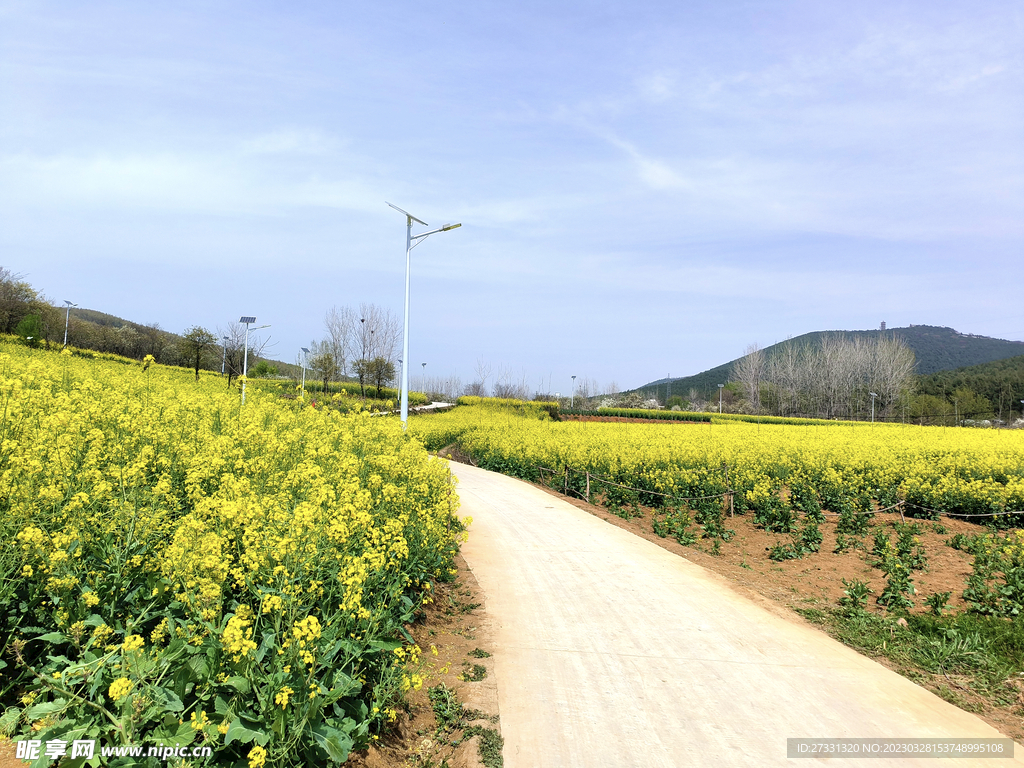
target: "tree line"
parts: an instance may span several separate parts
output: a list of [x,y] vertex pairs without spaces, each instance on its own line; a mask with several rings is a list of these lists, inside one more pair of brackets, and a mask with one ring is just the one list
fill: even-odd
[[[230,383],[245,367],[244,326],[234,323],[214,332],[197,325],[178,335],[162,329],[157,324],[143,325],[85,308],[56,305],[8,268],[0,266],[0,333],[19,335],[30,346],[61,347],[66,341],[69,346],[113,354],[140,360],[148,356],[163,364],[187,367],[197,372],[202,369],[224,370]],[[272,365],[258,359],[265,344],[258,338],[250,335],[249,366],[257,375],[273,373]]]
[[[1012,420],[1024,397],[1024,356],[956,371],[945,371],[927,376],[915,375],[915,354],[900,336],[852,337],[841,334],[823,334],[812,343],[784,342],[767,355],[754,344],[734,365],[731,379],[722,394],[724,406],[729,410],[774,415],[859,420],[873,417],[877,420],[911,422],[926,425],[947,425]],[[703,403],[713,408],[717,403]]]

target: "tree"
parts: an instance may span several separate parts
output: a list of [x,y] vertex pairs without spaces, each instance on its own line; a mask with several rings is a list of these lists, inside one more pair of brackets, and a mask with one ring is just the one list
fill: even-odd
[[253,367],[251,375],[255,378],[269,378],[277,376],[278,372],[278,368],[275,366],[271,366],[266,360],[261,360]]
[[396,375],[396,367],[392,362],[383,357],[378,357],[371,360],[372,373],[372,377],[375,383],[377,392],[377,396],[379,399],[381,388],[387,384],[395,381]]
[[7,267],[0,267],[0,333],[10,333],[16,329],[19,323],[24,317],[32,312],[33,306],[40,298],[35,290],[26,282],[22,279],[22,275],[12,273]]
[[365,398],[365,383],[376,379],[368,373],[374,368],[373,361],[378,358],[385,360],[394,369],[401,336],[401,326],[396,317],[388,310],[373,304],[361,304],[359,310],[359,327],[355,328],[355,320],[353,316],[353,330],[354,348],[358,349],[359,359],[351,366],[359,381],[362,395]]
[[216,344],[216,337],[208,330],[199,326],[194,326],[183,334],[179,345],[179,349],[183,357],[187,361],[189,366],[194,368],[197,382],[199,379],[199,372],[204,363],[208,361],[211,351]]
[[43,328],[41,318],[37,315],[31,314],[24,317],[18,324],[15,330],[16,334],[26,341],[29,346],[35,347],[40,344],[43,333]]
[[325,394],[329,391],[329,382],[338,377],[338,362],[335,357],[330,343],[326,341],[319,341],[312,344],[311,353],[308,357],[308,366],[314,377],[322,381]]
[[356,324],[362,325],[356,315],[355,311],[348,307],[332,307],[325,315],[324,323],[327,334],[324,342],[330,346],[330,350],[337,366],[339,377],[344,376],[348,368],[349,361],[353,358],[354,346],[356,339]]
[[760,390],[765,373],[766,365],[765,354],[756,343],[747,347],[745,356],[736,362],[733,368],[733,378],[740,383],[748,401],[751,412],[759,413],[761,408],[760,399]]

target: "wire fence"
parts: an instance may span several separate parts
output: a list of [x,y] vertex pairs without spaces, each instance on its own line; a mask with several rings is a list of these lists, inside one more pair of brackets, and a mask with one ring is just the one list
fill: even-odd
[[[679,502],[700,501],[728,497],[730,517],[734,516],[734,497],[736,490],[730,486],[722,493],[708,495],[687,497],[635,487],[623,484],[587,470],[579,470],[566,465],[561,471],[536,464],[537,469],[550,475],[553,479],[559,475],[563,476],[562,493],[567,496],[576,495],[591,504],[592,482],[615,487],[641,494],[657,496]],[[854,511],[854,515],[872,515],[897,510],[905,523],[904,510],[914,509],[927,512],[934,516],[958,519],[963,518],[993,518],[1011,515],[1024,515],[1024,510],[1009,510],[986,513],[964,513],[939,510],[901,499],[895,504],[882,508],[865,511]],[[569,484],[570,474],[585,475],[585,492],[580,492]],[[840,517],[843,513],[819,511],[818,515]],[[728,467],[726,466],[726,478],[728,478]]]

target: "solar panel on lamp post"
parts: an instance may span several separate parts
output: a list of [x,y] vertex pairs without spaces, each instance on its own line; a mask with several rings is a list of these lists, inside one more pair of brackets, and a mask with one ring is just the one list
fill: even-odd
[[[461,223],[451,224],[413,236],[411,230],[413,221],[425,226],[430,226],[406,211],[386,201],[389,206],[406,216],[407,220],[406,277],[405,290],[403,360],[409,359],[409,314],[410,292],[411,250],[428,236],[461,227]],[[403,430],[406,429],[408,416],[408,367],[403,364],[401,378],[401,406],[400,417]]]
[[[256,321],[256,316],[241,316],[239,322],[246,325],[244,349],[241,402],[244,404],[246,391],[247,369],[247,360],[248,356],[247,351],[248,334],[250,329],[249,326]],[[264,325],[253,329],[257,330],[270,327],[270,325]]]
[[65,304],[67,305],[66,314],[66,322],[65,327],[64,342],[63,346],[66,347],[67,345],[68,334],[69,318],[70,308],[79,306],[71,301],[65,300]]
[[302,373],[302,384],[301,389],[302,397],[304,400],[304,389],[305,373],[307,360],[309,349],[304,347],[300,347],[303,354]]

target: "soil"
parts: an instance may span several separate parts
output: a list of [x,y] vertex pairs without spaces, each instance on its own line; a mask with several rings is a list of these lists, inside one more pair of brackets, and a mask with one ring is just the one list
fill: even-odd
[[[360,768],[390,768],[443,765],[445,760],[450,768],[479,768],[483,766],[479,753],[479,735],[463,741],[463,727],[441,735],[428,694],[430,688],[443,684],[455,691],[459,700],[471,714],[463,725],[493,729],[499,733],[497,691],[493,675],[493,628],[484,608],[485,598],[461,555],[456,558],[458,574],[454,582],[434,584],[434,602],[426,607],[422,617],[408,628],[422,652],[420,673],[425,677],[422,689],[407,692],[407,707],[401,712],[391,732],[364,753],[354,754],[346,764]],[[463,676],[479,677],[478,665],[484,667],[485,675],[478,681],[463,680]]]
[[[422,651],[419,672],[424,678],[422,689],[408,691],[406,708],[400,710],[392,729],[366,751],[353,754],[346,764],[358,768],[412,768],[443,765],[445,760],[450,768],[479,768],[483,766],[479,752],[480,736],[464,739],[465,728],[473,726],[500,731],[497,719],[497,690],[493,679],[492,628],[484,608],[485,599],[464,560],[459,556],[456,560],[458,575],[452,583],[435,583],[433,603],[426,606],[421,617],[408,629]],[[471,713],[458,728],[439,733],[427,689],[443,684],[448,686]],[[29,762],[16,759],[14,743],[0,738],[0,768],[24,768]],[[478,681],[468,681],[460,678],[468,672]]]

